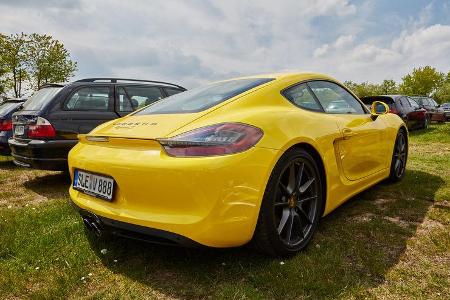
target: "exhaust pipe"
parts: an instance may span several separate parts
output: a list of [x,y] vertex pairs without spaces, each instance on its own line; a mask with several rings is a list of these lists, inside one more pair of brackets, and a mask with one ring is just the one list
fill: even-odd
[[87,216],[83,216],[82,218],[85,226],[89,231],[93,232],[96,236],[100,237],[102,234],[101,226],[100,222],[96,216],[91,217]]

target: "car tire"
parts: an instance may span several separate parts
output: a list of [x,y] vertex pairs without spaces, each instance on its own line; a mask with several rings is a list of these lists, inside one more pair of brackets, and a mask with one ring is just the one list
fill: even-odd
[[408,141],[406,131],[403,127],[398,131],[394,147],[393,152],[390,169],[389,182],[397,182],[401,180],[405,176],[406,170],[406,166],[408,154]]
[[311,239],[317,227],[321,214],[324,201],[322,179],[317,163],[308,152],[300,148],[291,148],[279,160],[273,170],[265,190],[253,239],[253,243],[259,251],[274,257],[282,257],[291,256],[304,249]]

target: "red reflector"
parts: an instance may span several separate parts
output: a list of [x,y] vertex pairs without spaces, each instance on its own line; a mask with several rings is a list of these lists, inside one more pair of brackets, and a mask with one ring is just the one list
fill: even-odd
[[0,120],[0,131],[11,131],[12,129],[12,121],[10,120]]

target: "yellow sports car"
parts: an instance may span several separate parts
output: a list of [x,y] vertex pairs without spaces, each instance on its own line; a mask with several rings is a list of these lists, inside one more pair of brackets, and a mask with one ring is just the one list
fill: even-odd
[[349,198],[384,179],[399,180],[404,176],[408,150],[408,134],[406,126],[398,116],[388,113],[389,108],[383,102],[375,102],[370,110],[351,92],[336,80],[324,75],[309,73],[294,74],[272,74],[239,78],[214,83],[169,97],[122,118],[105,123],[86,135],[79,135],[79,142],[69,154],[69,167],[72,179],[70,194],[87,227],[99,234],[105,232],[158,243],[190,245],[204,245],[212,247],[234,247],[253,241],[257,248],[270,255],[283,256],[294,254],[306,246],[311,239],[321,216],[326,215]]

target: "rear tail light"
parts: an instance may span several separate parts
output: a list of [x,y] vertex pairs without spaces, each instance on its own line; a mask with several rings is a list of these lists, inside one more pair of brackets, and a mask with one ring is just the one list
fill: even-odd
[[12,129],[12,120],[0,120],[0,131],[11,131]]
[[49,121],[41,117],[38,117],[36,123],[36,124],[28,126],[28,138],[48,138],[56,136],[56,132],[54,128]]
[[398,114],[398,110],[394,107],[390,107],[390,108],[389,112],[393,114]]
[[242,152],[247,150],[255,145],[262,138],[263,134],[262,130],[256,127],[250,125],[239,123],[223,123],[215,125],[199,128],[168,139],[157,139],[169,155],[178,157],[195,156],[211,156],[224,155]]

